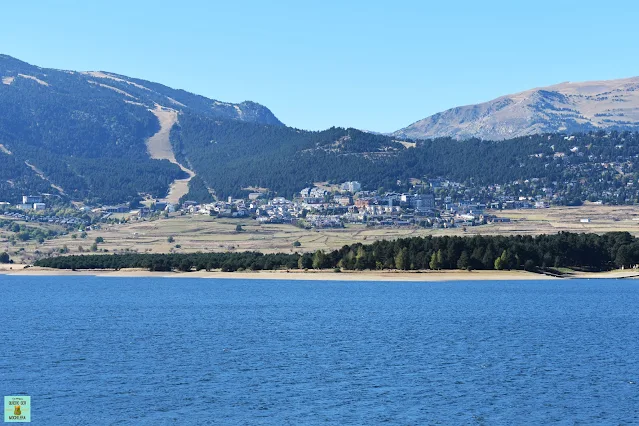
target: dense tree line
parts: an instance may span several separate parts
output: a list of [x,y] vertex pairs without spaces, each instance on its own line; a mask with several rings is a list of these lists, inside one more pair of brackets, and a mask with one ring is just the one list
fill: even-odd
[[240,253],[202,253],[180,254],[142,254],[84,255],[56,257],[38,260],[34,265],[63,269],[104,269],[141,268],[153,271],[166,271],[177,270],[184,271],[221,269],[222,271],[253,270],[293,269],[297,267],[299,255],[293,254],[264,254],[257,252],[244,252]]
[[[370,245],[354,244],[325,255],[321,266],[326,267],[338,266],[347,269],[393,269],[410,270],[433,269],[458,269],[497,270],[510,269],[535,271],[541,269],[567,267],[597,271],[608,270],[618,267],[628,267],[639,264],[639,241],[627,232],[617,232],[600,235],[596,234],[580,234],[563,232],[558,234],[533,236],[485,236],[463,237],[452,236],[434,237],[430,236],[401,239],[393,241],[378,241]],[[314,254],[313,262],[318,260]]]
[[627,232],[615,232],[601,235],[566,233],[552,235],[528,236],[418,237],[401,239],[393,241],[378,241],[369,245],[357,244],[347,245],[335,251],[298,254],[264,254],[256,252],[223,253],[161,254],[133,254],[66,256],[42,259],[36,262],[37,266],[65,269],[105,269],[142,268],[154,271],[183,271],[220,269],[224,271],[291,269],[326,269],[365,270],[369,269],[426,270],[464,269],[473,270],[518,270],[539,271],[565,267],[593,271],[600,271],[623,267],[632,267],[639,264],[639,241]]

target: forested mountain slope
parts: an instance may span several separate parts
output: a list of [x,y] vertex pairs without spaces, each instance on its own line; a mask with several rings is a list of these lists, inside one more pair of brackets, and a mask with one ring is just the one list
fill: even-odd
[[193,111],[204,117],[270,124],[277,127],[282,125],[268,109],[252,102],[237,104],[224,103],[158,84],[102,72],[90,72],[84,73],[40,68],[5,55],[0,56],[0,199],[14,202],[26,192],[54,193],[73,200],[108,203],[129,201],[141,194],[149,194],[156,197],[164,196],[172,180],[185,176],[179,167],[164,160],[151,160],[144,141],[160,129],[157,117],[150,111],[158,105],[178,111]]
[[522,183],[534,181],[537,188],[552,187],[565,193],[563,202],[569,204],[590,199],[595,202],[605,194],[617,191],[619,196],[611,202],[626,203],[628,198],[635,199],[626,189],[634,191],[632,184],[639,176],[639,134],[628,132],[592,132],[568,136],[564,134],[547,134],[526,136],[504,141],[487,141],[476,139],[461,141],[450,138],[440,138],[407,144],[387,136],[370,134],[353,129],[333,128],[319,132],[308,132],[286,127],[274,127],[247,123],[218,121],[184,113],[171,136],[175,151],[196,170],[199,178],[188,197],[197,201],[210,200],[206,187],[215,189],[220,196],[246,196],[249,187],[268,188],[278,195],[290,197],[303,188],[316,182],[329,181],[336,183],[351,180],[359,180],[365,189],[408,190],[412,179],[428,179],[445,178],[476,188],[478,193],[488,186]]
[[449,137],[407,142],[388,136],[341,128],[312,132],[284,126],[267,108],[251,102],[228,104],[150,82],[104,72],[83,73],[39,68],[0,54],[0,201],[17,202],[25,193],[53,193],[71,201],[84,201],[91,204],[128,202],[140,196],[165,197],[172,182],[188,177],[178,164],[151,158],[145,143],[161,129],[156,114],[160,107],[178,120],[171,128],[167,155],[154,158],[173,158],[195,174],[185,198],[200,201],[212,200],[211,192],[221,197],[246,195],[253,188],[267,188],[273,195],[290,196],[314,182],[359,180],[365,189],[408,190],[413,179],[442,178],[464,183],[477,194],[492,185],[517,185],[535,181],[533,196],[547,186],[562,192],[566,203],[603,199],[618,203],[635,202],[639,196],[639,137],[638,133],[596,130],[571,136],[561,133],[530,135],[497,142],[473,138],[462,141]]
[[[220,195],[245,195],[248,187],[267,188],[282,196],[291,196],[305,186],[319,181],[359,179],[371,185],[384,184],[394,184],[396,174],[401,172],[401,165],[394,162],[405,149],[402,144],[386,136],[375,135],[354,129],[333,128],[318,132],[304,131],[287,127],[279,127],[234,121],[224,121],[205,118],[198,115],[186,113],[181,115],[179,125],[175,126],[171,136],[171,141],[180,161],[186,162],[195,170],[202,181],[188,199],[203,201],[209,198],[202,185],[203,181]],[[379,166],[385,163],[387,158],[392,158],[393,169],[380,175]],[[198,185],[198,179],[193,184]]]

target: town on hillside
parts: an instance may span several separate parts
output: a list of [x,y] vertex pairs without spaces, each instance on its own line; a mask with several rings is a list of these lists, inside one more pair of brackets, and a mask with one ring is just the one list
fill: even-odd
[[[0,202],[0,211],[6,216],[26,221],[62,224],[72,228],[82,228],[102,222],[114,222],[180,215],[205,215],[217,217],[252,219],[260,223],[286,223],[308,229],[339,228],[351,224],[361,224],[373,227],[404,227],[447,228],[477,226],[488,223],[507,222],[508,218],[499,217],[495,212],[507,209],[529,209],[549,207],[553,202],[554,193],[551,188],[540,188],[537,195],[513,196],[511,187],[494,185],[479,189],[445,179],[432,179],[413,182],[409,191],[402,193],[379,190],[369,191],[363,190],[361,182],[351,181],[338,184],[319,183],[303,189],[291,199],[271,195],[268,190],[262,189],[247,193],[246,198],[229,198],[208,203],[199,203],[187,200],[179,204],[172,204],[158,200],[149,200],[139,205],[124,204],[101,206],[88,206],[77,204],[61,207],[59,199],[48,194],[23,196],[20,203]],[[536,183],[528,181],[522,184],[530,186]]]

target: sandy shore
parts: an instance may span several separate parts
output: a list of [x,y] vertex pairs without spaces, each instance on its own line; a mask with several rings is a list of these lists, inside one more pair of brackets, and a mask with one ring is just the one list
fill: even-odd
[[[15,275],[46,276],[89,276],[112,277],[201,278],[242,279],[312,280],[325,281],[448,281],[522,280],[553,280],[562,279],[524,271],[461,271],[463,270],[406,272],[392,271],[348,271],[337,273],[330,271],[295,271],[224,272],[214,271],[210,272],[202,271],[186,273],[176,272],[152,272],[140,269],[125,269],[117,271],[103,270],[88,270],[76,271],[34,267],[25,268],[25,265],[0,265],[0,274]],[[615,271],[597,273],[574,273],[565,278],[602,279],[639,278],[639,271],[633,270]]]

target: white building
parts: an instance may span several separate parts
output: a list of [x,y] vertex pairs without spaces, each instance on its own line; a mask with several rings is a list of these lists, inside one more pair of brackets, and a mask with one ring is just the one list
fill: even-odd
[[348,192],[353,193],[359,192],[361,189],[361,184],[357,181],[351,181],[349,182],[345,182],[341,184],[341,190],[344,191]]

